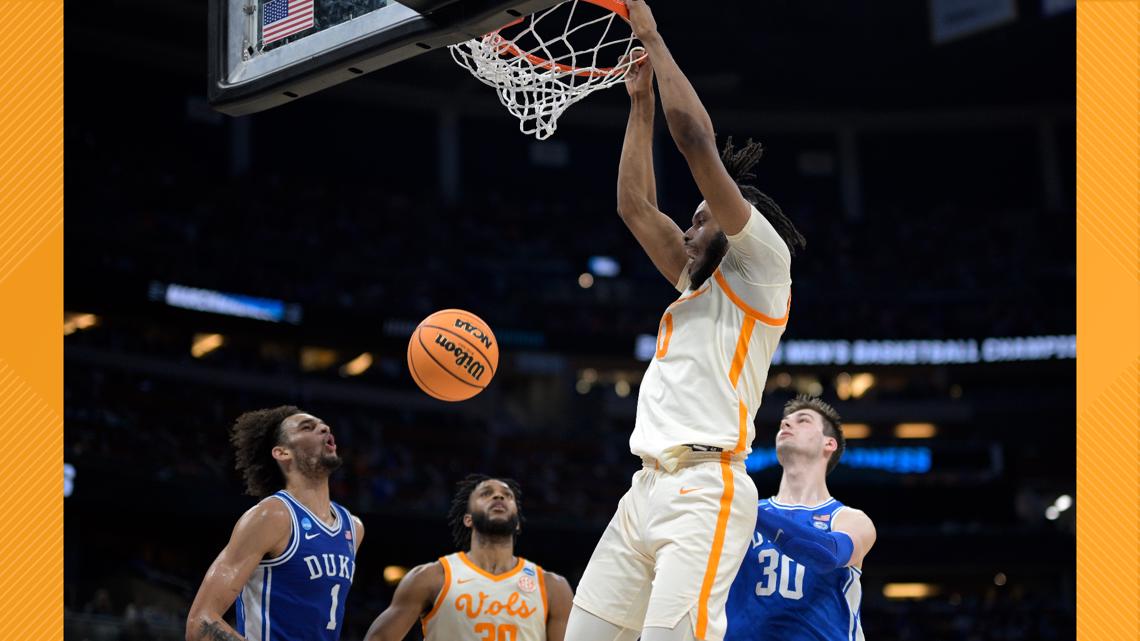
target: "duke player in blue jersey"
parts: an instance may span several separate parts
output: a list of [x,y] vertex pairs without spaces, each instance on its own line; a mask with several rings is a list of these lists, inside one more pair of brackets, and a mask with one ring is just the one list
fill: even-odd
[[875,529],[868,515],[834,500],[827,487],[826,475],[835,468],[846,446],[838,413],[820,398],[800,396],[786,404],[776,441],[776,455],[784,471],[777,496],[759,501],[756,528],[751,546],[732,585],[726,607],[728,626],[725,641],[863,641],[860,615],[862,563],[877,538]]
[[[242,473],[248,494],[265,498],[239,518],[230,539],[207,572],[188,614],[186,641],[337,641],[340,635],[345,604],[355,569],[355,556],[364,535],[363,524],[346,509],[330,500],[328,478],[341,464],[331,430],[323,421],[290,405],[248,412],[237,418],[229,437],[235,449],[237,469]],[[222,618],[232,605],[236,608],[236,624],[231,628]]]

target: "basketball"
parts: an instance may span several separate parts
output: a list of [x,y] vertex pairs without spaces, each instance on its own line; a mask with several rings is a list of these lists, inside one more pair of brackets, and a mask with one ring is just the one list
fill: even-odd
[[498,366],[499,350],[493,332],[481,318],[464,310],[448,309],[436,312],[424,319],[414,331],[408,344],[407,359],[411,376],[420,389],[436,399],[452,402],[470,399],[486,388],[492,379]]

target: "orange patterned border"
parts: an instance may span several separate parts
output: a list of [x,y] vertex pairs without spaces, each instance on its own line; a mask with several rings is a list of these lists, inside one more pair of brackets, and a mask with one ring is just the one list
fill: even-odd
[[[1135,638],[1140,631],[1140,417],[1140,221],[1140,108],[1140,2],[1133,0],[1078,0],[1078,21],[1078,362],[1078,636],[1080,640]],[[0,619],[9,622],[4,637],[13,641],[62,639],[62,581],[62,343],[59,326],[62,307],[62,59],[63,3],[59,0],[6,1],[9,24],[0,43],[0,59],[11,61],[0,73],[0,210],[0,346],[0,415],[9,454],[0,491],[0,513],[20,517],[21,528],[10,528],[0,543]]]
[[0,40],[0,96],[0,209],[0,358],[0,430],[6,453],[0,486],[0,512],[19,527],[6,527],[0,543],[0,621],[6,622],[3,637],[17,641],[49,641],[62,638],[63,597],[62,355],[63,57],[63,4],[61,0],[3,1],[8,23]]
[[1082,641],[1123,639],[1140,637],[1140,452],[1140,162],[1140,1],[1080,0],[1077,15],[1077,320],[1078,342],[1077,429],[1077,637]]

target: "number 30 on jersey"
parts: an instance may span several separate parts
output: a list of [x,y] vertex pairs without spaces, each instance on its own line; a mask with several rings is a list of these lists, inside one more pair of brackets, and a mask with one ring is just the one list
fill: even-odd
[[763,597],[771,596],[778,591],[781,597],[792,600],[798,600],[803,598],[803,582],[805,567],[796,563],[790,558],[780,554],[775,550],[770,548],[760,551],[758,559],[763,573],[761,580],[756,584],[755,595]]

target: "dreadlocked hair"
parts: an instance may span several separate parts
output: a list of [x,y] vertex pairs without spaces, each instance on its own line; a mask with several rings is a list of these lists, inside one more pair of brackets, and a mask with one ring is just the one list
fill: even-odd
[[833,407],[817,396],[799,395],[785,404],[783,412],[784,417],[801,410],[808,409],[815,411],[823,419],[824,429],[824,435],[835,439],[837,443],[837,449],[829,456],[826,473],[830,474],[838,464],[845,450],[846,444],[842,429],[841,417]]
[[272,448],[280,443],[281,424],[288,417],[302,412],[297,407],[288,405],[247,412],[239,416],[230,430],[229,439],[235,450],[235,467],[241,474],[244,480],[247,494],[257,497],[265,497],[285,487],[285,478],[277,462],[272,455]]
[[749,139],[739,151],[734,148],[733,139],[729,135],[721,152],[722,163],[729,174],[737,184],[744,198],[757,208],[770,223],[787,245],[791,255],[795,256],[797,249],[806,248],[806,240],[774,200],[767,195],[748,183],[757,177],[752,170],[764,153],[762,144]]
[[[520,525],[524,522],[522,510],[522,493],[518,482],[510,478],[494,477],[482,474],[473,473],[468,475],[462,480],[456,483],[456,491],[453,496],[448,515],[448,523],[451,528],[453,541],[457,549],[465,552],[470,551],[472,529],[466,526],[463,521],[465,515],[469,514],[469,503],[471,495],[479,484],[488,480],[497,480],[505,484],[513,492]],[[518,534],[514,533],[513,538],[517,541]]]

